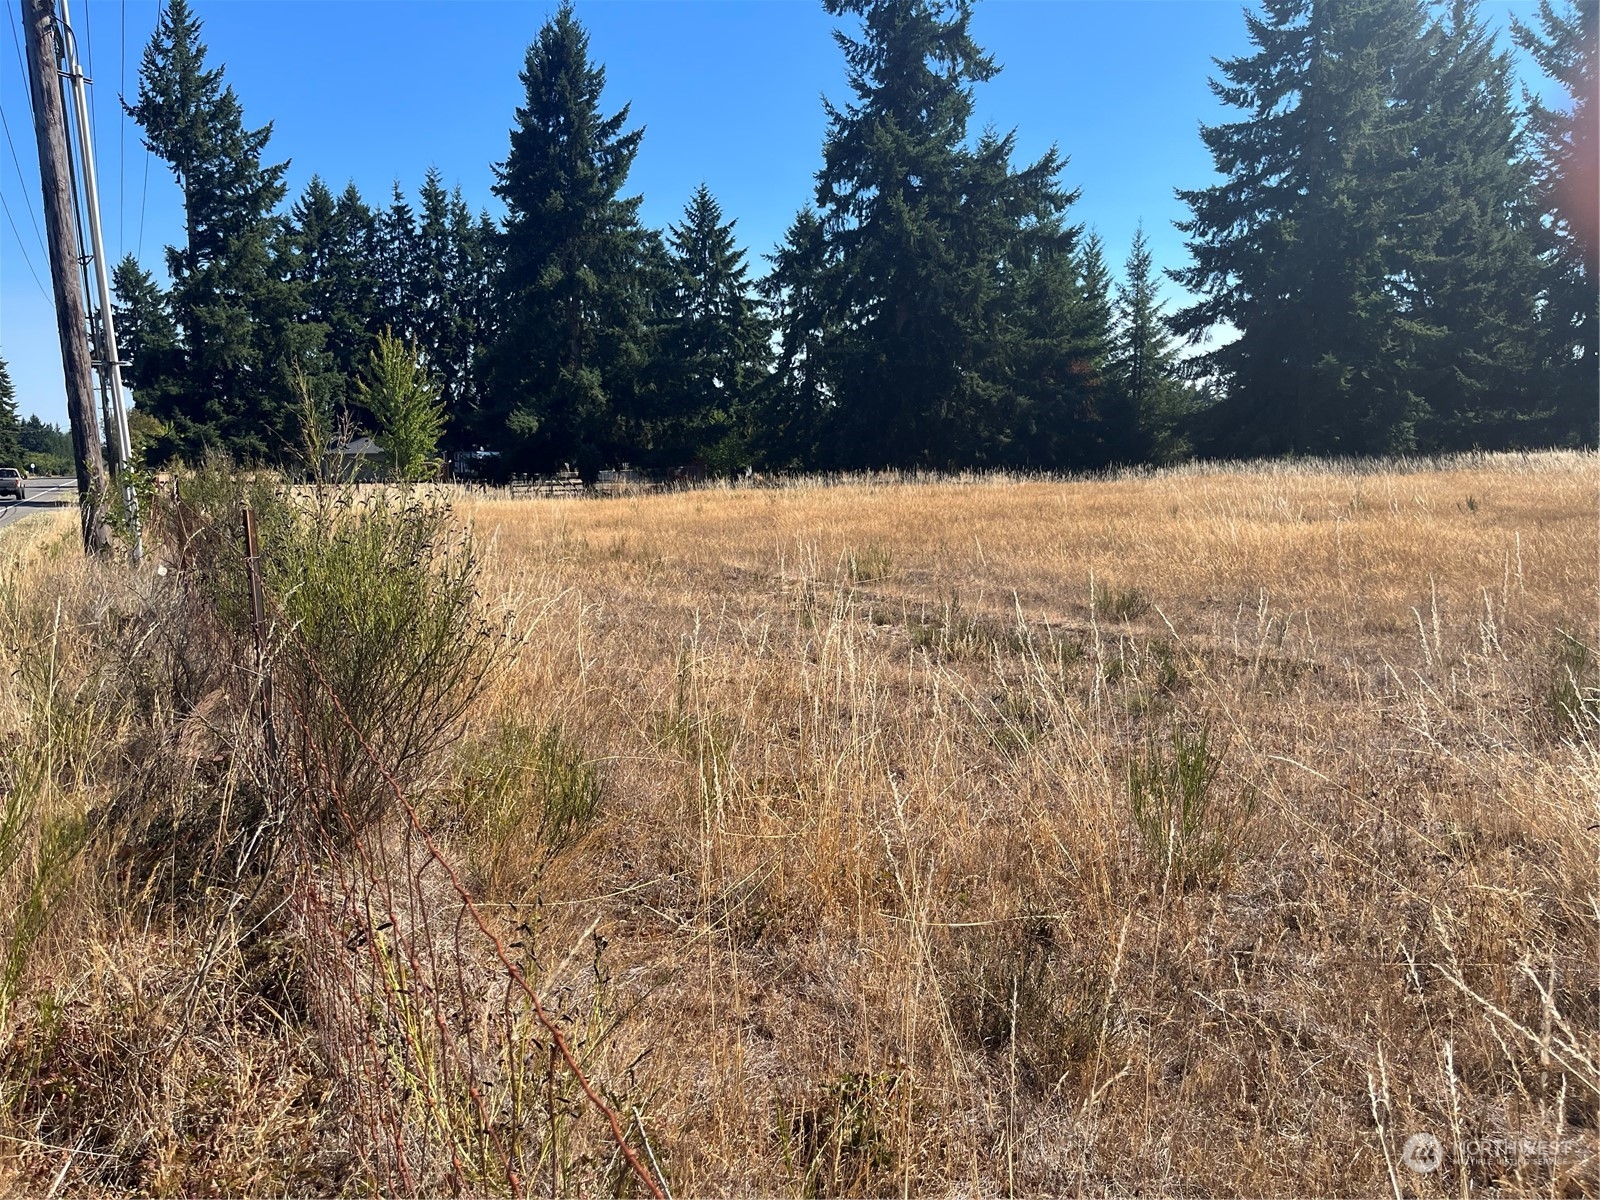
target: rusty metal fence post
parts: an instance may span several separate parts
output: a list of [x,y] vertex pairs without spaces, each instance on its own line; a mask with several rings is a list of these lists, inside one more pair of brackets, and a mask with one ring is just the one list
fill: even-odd
[[260,551],[256,516],[250,507],[242,506],[242,517],[252,622],[256,651],[256,665],[261,719],[268,755],[276,761],[278,748],[273,718],[272,681],[270,668],[265,594],[260,571]]

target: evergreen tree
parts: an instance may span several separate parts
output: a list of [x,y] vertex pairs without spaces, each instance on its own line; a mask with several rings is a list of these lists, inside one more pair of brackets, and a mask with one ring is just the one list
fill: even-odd
[[375,315],[381,329],[407,340],[417,340],[422,326],[417,278],[420,264],[420,249],[414,213],[397,180],[393,185],[390,205],[375,218],[376,259],[379,290]]
[[1408,186],[1411,114],[1396,84],[1416,70],[1423,53],[1423,14],[1418,0],[1264,0],[1264,15],[1245,14],[1253,54],[1222,61],[1211,87],[1220,100],[1246,113],[1242,121],[1201,128],[1223,184],[1178,193],[1193,213],[1179,228],[1188,235],[1193,264],[1171,275],[1203,299],[1175,315],[1173,327],[1196,343],[1218,326],[1233,325],[1239,336],[1202,357],[1203,367],[1223,380],[1227,395],[1211,411],[1208,449],[1232,453],[1360,453],[1410,449],[1421,405],[1391,370],[1407,352],[1389,285],[1386,237],[1404,213],[1403,190]]
[[669,228],[666,244],[672,277],[660,347],[654,446],[662,465],[678,465],[700,459],[716,470],[729,470],[748,458],[751,406],[766,370],[768,329],[760,317],[748,278],[745,254],[733,241],[734,220],[723,221],[721,208],[703,183],[688,202],[682,223]]
[[828,334],[819,366],[827,397],[825,453],[832,464],[849,467],[892,465],[951,467],[1017,463],[1052,466],[1078,440],[1076,422],[1095,415],[1083,386],[1091,373],[1082,361],[1085,284],[1073,261],[1079,231],[1063,221],[1076,196],[1058,184],[1063,162],[1054,148],[1034,164],[1013,168],[1014,136],[987,132],[972,146],[966,141],[974,84],[990,79],[998,69],[971,37],[969,0],[825,0],[829,13],[859,17],[861,37],[837,32],[855,101],[842,109],[828,105],[829,128],[817,190],[826,262],[816,279],[826,282]]
[[1068,470],[1100,467],[1121,456],[1125,436],[1111,436],[1107,418],[1116,411],[1108,402],[1106,368],[1110,331],[1109,277],[1097,237],[1080,238],[1082,230],[1049,215],[1012,230],[995,284],[989,288],[992,332],[978,361],[979,385],[990,389],[992,433],[987,462],[1026,469]]
[[1401,80],[1401,93],[1414,111],[1406,218],[1392,229],[1388,273],[1399,320],[1410,338],[1407,386],[1424,410],[1416,430],[1419,447],[1433,452],[1531,443],[1544,437],[1548,389],[1539,378],[1537,304],[1541,284],[1528,163],[1523,152],[1518,117],[1511,100],[1511,63],[1477,13],[1476,0],[1455,0],[1427,32],[1428,55],[1410,81]]
[[1225,184],[1181,193],[1194,214],[1183,224],[1195,264],[1172,275],[1204,299],[1178,314],[1173,325],[1194,340],[1228,322],[1240,335],[1201,360],[1223,385],[1224,397],[1207,415],[1209,449],[1230,452],[1382,453],[1512,444],[1529,438],[1540,388],[1532,356],[1538,284],[1516,119],[1509,97],[1509,66],[1470,0],[1456,0],[1431,22],[1418,0],[1267,0],[1264,16],[1246,15],[1255,54],[1224,62],[1213,90],[1250,119],[1202,130]]
[[855,102],[841,109],[827,103],[829,126],[816,193],[836,267],[833,276],[842,321],[828,353],[835,388],[834,451],[840,466],[896,465],[949,466],[968,461],[980,433],[961,389],[976,343],[961,319],[970,279],[961,278],[959,223],[967,125],[972,109],[971,84],[989,80],[999,69],[970,37],[970,4],[922,0],[824,0],[829,14],[859,17],[863,36],[836,31]]
[[376,320],[380,282],[376,273],[376,220],[352,182],[336,198],[320,176],[313,176],[289,214],[289,279],[299,287],[305,321],[320,328],[325,353],[313,365],[301,362],[307,384],[318,394],[314,397],[329,410],[341,409],[350,399],[349,386],[366,361]]
[[397,182],[389,207],[374,219],[372,260],[377,292],[369,332],[389,331],[414,344],[439,387],[450,420],[445,442],[454,445],[466,445],[480,420],[483,350],[493,336],[498,233],[486,213],[475,218],[457,189],[447,193],[438,169],[429,168],[419,193],[420,211],[414,210]]
[[49,460],[55,469],[69,474],[73,464],[73,448],[70,434],[55,424],[42,422],[37,416],[30,416],[21,423],[19,437],[23,452],[30,457],[30,461],[36,456],[42,460]]
[[167,408],[152,414],[170,425],[183,452],[191,457],[217,446],[245,458],[277,458],[288,447],[291,406],[288,366],[320,349],[320,329],[302,324],[298,288],[286,278],[284,230],[272,214],[283,195],[286,164],[262,165],[272,126],[247,130],[236,94],[223,83],[221,69],[207,69],[199,25],[185,0],[169,0],[142,58],[137,104],[127,109],[142,128],[146,145],[170,166],[183,194],[186,244],[168,249],[167,263],[172,282],[170,301],[184,356],[180,387],[160,399]]
[[439,386],[445,407],[462,433],[478,404],[476,372],[487,330],[484,323],[488,311],[486,285],[490,277],[488,243],[458,190],[447,194],[437,169],[429,169],[419,196],[421,206],[416,235],[420,269],[412,275],[413,309],[417,317],[417,341]]
[[1078,436],[1086,443],[1068,461],[1069,465],[1101,467],[1113,463],[1127,463],[1145,458],[1139,435],[1139,417],[1134,398],[1116,383],[1113,363],[1116,315],[1112,274],[1106,261],[1104,241],[1096,231],[1086,238],[1079,259],[1083,314],[1078,355],[1088,416]]
[[568,0],[544,26],[527,52],[522,73],[526,102],[516,110],[507,159],[496,167],[495,192],[507,207],[498,293],[499,330],[486,367],[490,389],[481,435],[498,443],[509,437],[513,461],[547,470],[568,460],[592,478],[606,453],[616,450],[630,416],[647,350],[645,323],[648,310],[646,259],[654,252],[636,217],[641,198],[620,196],[643,132],[624,132],[628,106],[607,117],[600,109],[606,71],[590,62],[588,37]]
[[1535,26],[1512,20],[1515,40],[1566,93],[1570,108],[1552,108],[1529,96],[1530,120],[1536,140],[1537,197],[1543,220],[1536,234],[1544,260],[1547,303],[1541,315],[1541,348],[1552,375],[1557,406],[1550,431],[1553,440],[1595,445],[1597,435],[1595,380],[1600,364],[1600,283],[1596,195],[1600,193],[1600,151],[1596,138],[1596,90],[1600,83],[1600,4],[1595,0],[1569,0],[1559,9],[1548,0],[1540,0]]
[[1117,288],[1117,302],[1109,366],[1113,387],[1122,396],[1137,425],[1139,456],[1170,463],[1184,456],[1186,446],[1181,425],[1185,414],[1187,390],[1178,379],[1177,355],[1166,327],[1152,255],[1141,224],[1136,230],[1124,270],[1124,278]]
[[768,259],[772,269],[757,287],[777,339],[772,373],[765,379],[758,402],[760,417],[755,434],[756,451],[767,464],[788,469],[814,467],[824,462],[823,441],[834,411],[831,387],[826,376],[826,352],[837,332],[832,297],[835,292],[824,225],[814,209],[807,207],[797,214],[780,246]]
[[182,453],[184,448],[173,439],[170,428],[155,415],[174,411],[181,402],[184,386],[185,356],[167,296],[130,253],[117,264],[112,278],[115,300],[114,316],[120,356],[130,364],[123,376],[139,411],[149,416],[155,427],[145,426],[150,434],[144,447],[148,461],[163,462]]
[[399,481],[414,482],[436,473],[438,444],[445,426],[445,411],[438,385],[415,346],[387,332],[378,334],[364,376],[357,386],[357,399],[373,418],[389,471]]
[[441,365],[444,394],[452,416],[452,427],[445,437],[450,445],[466,445],[471,433],[478,427],[484,403],[482,383],[486,353],[497,337],[495,283],[499,276],[500,235],[486,211],[474,217],[457,187],[450,198],[450,215],[452,319],[443,356],[449,359],[448,371]]
[[19,467],[24,466],[24,453],[21,441],[22,426],[18,411],[15,389],[5,360],[0,357],[0,465]]

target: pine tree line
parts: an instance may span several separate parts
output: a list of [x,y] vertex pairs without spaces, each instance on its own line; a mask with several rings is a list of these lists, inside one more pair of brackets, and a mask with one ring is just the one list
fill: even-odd
[[362,402],[365,372],[407,346],[443,409],[443,450],[488,446],[503,472],[573,465],[586,477],[622,460],[659,470],[922,468],[1080,469],[1206,454],[1381,453],[1595,441],[1596,310],[1592,173],[1595,0],[1541,8],[1513,34],[1576,103],[1571,113],[1513,95],[1511,65],[1470,0],[1268,0],[1247,18],[1253,53],[1220,63],[1214,90],[1241,118],[1202,131],[1223,182],[1182,192],[1192,264],[1167,273],[1198,299],[1171,314],[1142,228],[1115,279],[1100,239],[1075,222],[1060,151],[1019,163],[1014,133],[970,129],[975,90],[999,69],[970,36],[971,0],[825,0],[847,68],[849,99],[830,105],[815,190],[761,270],[736,243],[735,225],[703,184],[665,232],[646,227],[627,179],[645,132],[603,103],[606,77],[569,2],[547,21],[526,54],[506,159],[492,168],[503,220],[475,212],[431,170],[411,203],[398,185],[384,208],[317,178],[285,209],[284,164],[269,161],[270,126],[249,129],[184,0],[171,0],[144,55],[133,116],[183,192],[185,243],[168,249],[166,287],[127,258],[114,277],[138,408],[155,421],[149,458],[283,460],[297,444],[305,406],[375,424]]

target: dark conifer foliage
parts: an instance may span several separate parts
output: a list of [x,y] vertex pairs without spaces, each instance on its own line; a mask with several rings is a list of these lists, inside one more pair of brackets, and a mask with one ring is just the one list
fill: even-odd
[[1195,263],[1172,276],[1203,299],[1175,316],[1174,328],[1196,341],[1224,323],[1238,329],[1238,338],[1210,351],[1204,362],[1222,380],[1227,397],[1211,413],[1208,449],[1245,454],[1296,452],[1359,453],[1409,449],[1419,404],[1397,390],[1388,366],[1400,353],[1394,300],[1386,289],[1385,231],[1402,211],[1410,116],[1395,84],[1417,68],[1424,23],[1418,0],[1265,0],[1262,15],[1245,14],[1254,53],[1220,62],[1212,87],[1219,98],[1244,112],[1241,121],[1201,129],[1224,183],[1180,193],[1194,214],[1182,224]]
[[1383,453],[1514,444],[1534,435],[1541,382],[1531,350],[1539,287],[1531,231],[1534,220],[1510,97],[1509,66],[1469,0],[1458,0],[1434,17],[1416,0],[1267,0],[1262,17],[1246,14],[1254,54],[1224,62],[1213,89],[1246,119],[1202,130],[1225,183],[1180,194],[1194,214],[1183,224],[1194,263],[1172,275],[1204,298],[1175,316],[1174,326],[1193,340],[1230,323],[1239,337],[1204,356],[1225,394],[1207,416],[1206,448],[1226,453]]
[[759,403],[759,422],[754,434],[757,455],[769,465],[789,469],[816,466],[827,462],[822,447],[836,407],[826,373],[826,352],[838,328],[828,244],[822,222],[815,209],[808,207],[796,215],[781,245],[768,258],[772,270],[757,286],[775,335],[775,360]]
[[288,279],[299,288],[303,320],[321,329],[324,353],[314,364],[300,363],[301,370],[319,393],[317,399],[331,409],[342,409],[350,400],[350,383],[366,360],[376,319],[381,282],[377,273],[375,217],[351,182],[336,198],[320,176],[314,176],[289,214]]
[[[120,355],[128,364],[123,378],[137,408],[159,422],[156,414],[173,412],[185,387],[186,359],[168,297],[130,253],[118,263],[112,275],[115,303],[114,315]],[[180,454],[183,448],[174,441],[166,425],[149,447],[150,456],[161,462]]]
[[18,411],[15,389],[5,360],[0,357],[0,466],[17,467],[23,466],[24,453],[21,441],[21,422]]
[[1561,85],[1569,101],[1566,107],[1551,108],[1535,97],[1527,98],[1535,143],[1535,186],[1542,218],[1536,234],[1544,263],[1548,304],[1542,312],[1540,350],[1552,376],[1555,404],[1549,441],[1597,443],[1596,379],[1600,364],[1600,263],[1597,259],[1597,197],[1600,193],[1600,149],[1597,145],[1596,89],[1600,84],[1600,4],[1595,0],[1572,0],[1560,6],[1541,0],[1533,23],[1512,22],[1515,40],[1534,57],[1544,74]]
[[1529,444],[1540,439],[1549,419],[1547,390],[1539,385],[1536,320],[1541,280],[1534,239],[1537,220],[1511,92],[1510,56],[1494,49],[1494,36],[1472,3],[1456,0],[1427,31],[1427,56],[1402,92],[1415,107],[1409,194],[1405,196],[1405,218],[1391,234],[1389,269],[1400,321],[1410,334],[1409,361],[1400,363],[1423,414],[1416,428],[1417,446],[1430,452]]
[[1188,450],[1183,427],[1188,411],[1189,390],[1179,379],[1178,355],[1165,323],[1157,273],[1142,223],[1136,230],[1117,293],[1109,366],[1112,387],[1119,393],[1136,431],[1132,458],[1168,463],[1182,458]]
[[735,245],[733,220],[724,221],[721,208],[703,183],[689,200],[682,222],[669,228],[666,239],[669,279],[654,375],[653,457],[663,466],[679,466],[699,461],[710,469],[725,472],[749,463],[754,404],[770,360],[768,325],[762,317],[748,275],[744,250]]
[[390,204],[375,216],[376,256],[379,291],[377,302],[377,325],[406,340],[415,341],[421,322],[417,299],[418,241],[415,212],[407,201],[399,182],[392,184]]
[[[812,281],[825,285],[828,334],[820,343],[821,390],[827,394],[821,452],[833,465],[949,467],[1014,464],[1053,465],[1094,435],[1072,424],[1100,416],[1090,395],[1098,368],[1081,361],[1086,284],[1073,264],[1078,230],[1063,220],[1076,195],[1058,183],[1064,162],[1054,150],[1022,169],[1011,166],[1015,138],[986,132],[974,146],[967,142],[973,85],[991,79],[998,68],[970,36],[971,5],[965,0],[825,0],[829,13],[860,19],[860,35],[837,32],[854,100],[843,108],[828,105],[829,127],[816,189],[825,260]],[[786,346],[784,370],[797,361]],[[784,342],[799,345],[785,328]],[[791,288],[780,276],[777,292]]]
[[497,232],[486,214],[475,217],[457,189],[447,193],[438,169],[428,170],[418,195],[420,211],[414,210],[397,183],[389,207],[373,219],[373,264],[377,290],[361,358],[363,364],[372,346],[372,335],[387,331],[416,347],[439,387],[449,422],[444,444],[457,448],[469,443],[481,404],[479,379],[485,346],[492,340]]
[[150,413],[170,426],[176,448],[192,459],[214,446],[244,458],[276,458],[293,441],[289,368],[321,351],[321,329],[301,322],[302,299],[283,268],[288,252],[283,224],[272,215],[283,194],[286,163],[262,164],[272,126],[247,129],[238,97],[223,81],[221,68],[208,69],[198,21],[184,0],[170,0],[142,59],[137,103],[127,110],[141,127],[147,146],[170,166],[183,194],[186,244],[167,250],[171,311],[180,334],[184,362],[180,386],[154,400]]
[[[1167,319],[1142,228],[1115,284],[1100,239],[1075,225],[1060,152],[1018,165],[1015,133],[971,130],[975,89],[999,69],[971,36],[972,0],[825,0],[847,68],[849,99],[831,105],[815,191],[754,283],[730,219],[704,185],[665,234],[644,228],[626,182],[644,133],[604,105],[605,74],[569,1],[546,22],[524,57],[524,94],[493,189],[507,210],[499,226],[430,169],[410,200],[398,183],[380,209],[318,178],[283,212],[285,164],[264,162],[272,127],[247,128],[239,101],[208,57],[187,0],[171,0],[145,53],[133,115],[184,194],[185,244],[169,248],[167,291],[130,259],[115,270],[119,329],[139,410],[159,421],[151,461],[223,449],[241,459],[278,459],[293,449],[299,385],[330,411],[347,404],[377,336],[387,330],[411,345],[442,391],[445,448],[493,447],[508,471],[575,465],[590,479],[606,461],[675,467],[1079,469],[1208,454],[1379,453],[1595,441],[1597,345],[1594,94],[1596,0],[1545,0],[1514,36],[1573,100],[1569,108],[1513,99],[1511,64],[1472,0],[1267,0],[1245,16],[1252,50],[1220,64],[1212,88],[1240,119],[1201,130],[1223,182],[1183,192],[1191,265],[1170,273],[1199,299]],[[1195,344],[1219,335],[1198,357],[1181,361],[1167,329]]]
[[566,2],[529,47],[521,75],[526,101],[516,111],[507,159],[496,167],[495,193],[507,206],[498,291],[498,334],[487,360],[487,396],[480,429],[484,440],[510,444],[516,462],[545,469],[570,461],[591,476],[604,458],[623,450],[624,432],[637,417],[637,394],[648,355],[646,320],[650,316],[649,263],[659,263],[659,241],[641,228],[636,217],[641,198],[621,196],[643,132],[626,130],[628,106],[607,117],[601,110],[606,71],[589,60],[589,37]]
[[990,79],[998,69],[969,35],[971,5],[922,0],[824,0],[830,14],[860,18],[861,37],[836,31],[855,101],[843,108],[827,105],[829,127],[816,191],[836,266],[837,303],[845,319],[829,353],[838,387],[834,448],[842,466],[949,465],[962,459],[973,432],[960,385],[975,346],[959,318],[971,312],[961,291],[958,235],[967,123],[972,110],[971,84]]

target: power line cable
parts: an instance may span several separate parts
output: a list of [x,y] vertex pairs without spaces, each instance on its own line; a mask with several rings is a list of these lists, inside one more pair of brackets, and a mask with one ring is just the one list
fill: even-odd
[[19,66],[19,77],[25,81],[30,80],[30,75],[24,59],[20,43],[20,37],[17,30],[15,13],[12,6],[6,5],[14,48],[17,55]]
[[[22,196],[41,250],[45,250],[45,244],[28,191],[27,176],[23,173],[8,124],[4,117],[4,110],[0,107],[0,128],[4,129],[5,136],[22,186]],[[19,78],[27,85],[31,77],[23,57],[13,5],[6,4],[10,31],[20,70]]]
[[119,124],[118,218],[118,243],[119,259],[125,255],[124,223],[125,193],[124,182],[125,178],[126,112],[123,102],[126,92],[126,14],[127,0],[120,0],[120,31],[119,60],[120,74],[118,100]]
[[8,204],[5,200],[4,193],[0,191],[0,207],[3,211],[17,241],[18,248],[41,294],[47,302],[51,302],[51,297],[44,287],[33,265],[23,242]]
[[135,258],[142,258],[142,242],[144,229],[145,205],[148,189],[150,151],[147,144],[143,175],[143,182],[141,190],[141,199],[138,237]]
[[0,109],[0,129],[3,129],[18,176],[19,182],[22,186],[22,195],[35,233],[42,251],[46,249],[35,211],[27,192],[27,178],[23,173],[8,124],[5,120],[3,109]]
[[[83,0],[83,10],[85,57],[84,68],[87,76],[85,82],[92,84],[95,75],[93,63],[92,38],[92,30],[90,20],[91,0]],[[99,139],[96,104],[89,103],[90,130],[96,149],[96,158],[101,144]]]
[[[142,246],[151,154],[151,149],[148,139],[141,138],[145,145],[145,157],[141,195],[138,241],[136,248],[136,258],[142,259]],[[158,34],[164,11],[164,0],[157,0],[156,22],[152,35],[152,39]]]

